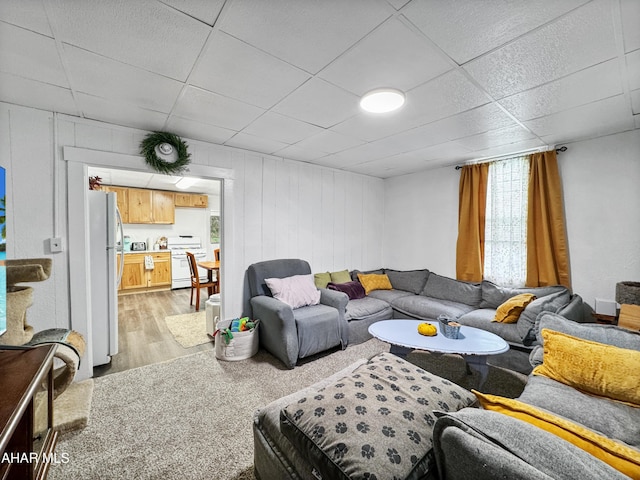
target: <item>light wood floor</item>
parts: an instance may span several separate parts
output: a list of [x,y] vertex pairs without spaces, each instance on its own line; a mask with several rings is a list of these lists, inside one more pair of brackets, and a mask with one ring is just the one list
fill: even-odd
[[[200,345],[189,348],[183,348],[174,338],[167,328],[164,320],[166,316],[195,312],[195,306],[189,306],[190,288],[183,289],[118,296],[119,338],[119,353],[113,356],[110,364],[93,368],[95,377],[156,363],[202,351],[213,349],[213,343]],[[200,311],[204,311],[207,297],[205,289],[201,293],[201,302]]]

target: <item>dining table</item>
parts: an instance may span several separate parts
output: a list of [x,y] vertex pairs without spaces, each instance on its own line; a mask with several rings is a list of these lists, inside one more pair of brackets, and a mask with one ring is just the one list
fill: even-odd
[[209,295],[212,295],[214,293],[219,293],[221,283],[220,282],[220,260],[214,260],[212,261],[201,261],[197,263],[198,266],[207,270],[207,274],[208,282],[213,282],[213,272],[216,271],[216,277],[218,286],[217,288],[218,292],[214,291],[214,287],[209,287],[208,290]]

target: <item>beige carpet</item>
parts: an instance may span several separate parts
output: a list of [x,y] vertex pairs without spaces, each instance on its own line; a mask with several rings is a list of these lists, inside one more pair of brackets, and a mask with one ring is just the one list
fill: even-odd
[[[368,358],[380,352],[389,350],[388,344],[373,339],[362,344],[350,346],[345,351],[336,351],[288,370],[262,349],[251,359],[235,362],[218,361],[213,351],[197,353],[159,364],[147,366],[94,379],[94,393],[90,419],[87,428],[61,436],[56,451],[68,453],[70,462],[52,466],[49,479],[93,478],[116,479],[193,479],[246,480],[253,479],[253,450],[252,417],[255,410],[276,399],[310,385],[361,358]],[[451,376],[470,387],[478,375],[466,375],[461,357],[433,356],[413,352],[408,359],[423,366]],[[518,395],[527,377],[492,367],[483,391],[506,395]]]
[[169,330],[179,344],[185,348],[188,348],[202,344],[211,342],[213,340],[206,334],[206,315],[205,311],[198,312],[164,317]]

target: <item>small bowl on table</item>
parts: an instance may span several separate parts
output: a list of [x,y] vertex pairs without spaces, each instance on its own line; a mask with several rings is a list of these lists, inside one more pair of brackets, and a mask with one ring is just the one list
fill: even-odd
[[458,339],[460,334],[460,330],[461,324],[453,320],[447,315],[439,315],[437,319],[439,323],[441,333],[447,338],[454,339]]

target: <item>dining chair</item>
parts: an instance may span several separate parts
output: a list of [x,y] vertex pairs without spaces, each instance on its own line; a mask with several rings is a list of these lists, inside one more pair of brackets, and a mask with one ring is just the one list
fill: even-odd
[[218,248],[219,249],[214,249],[214,258],[216,261],[220,261],[220,249]]
[[193,305],[193,294],[195,288],[196,294],[196,312],[199,311],[200,305],[200,289],[207,287],[209,295],[213,294],[218,287],[218,279],[211,281],[207,278],[201,279],[199,273],[198,266],[194,254],[190,252],[186,252],[189,264],[191,276],[191,290],[190,305]]

